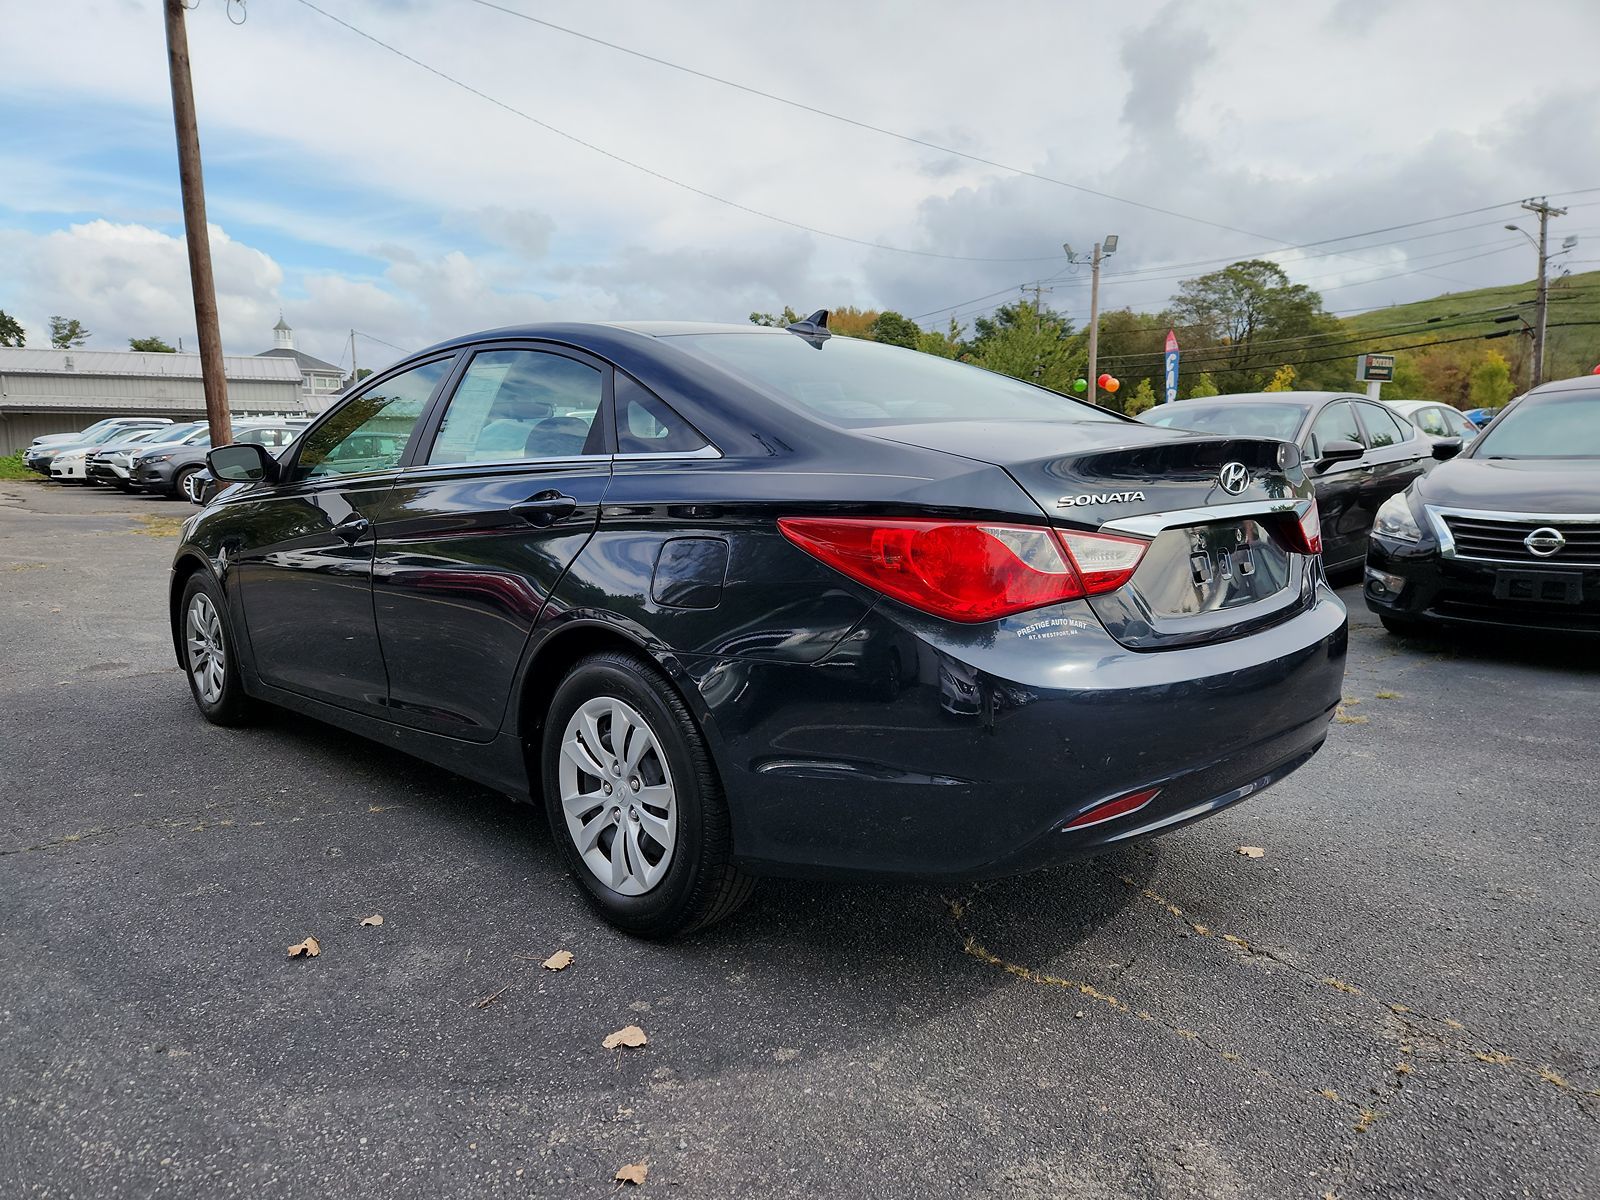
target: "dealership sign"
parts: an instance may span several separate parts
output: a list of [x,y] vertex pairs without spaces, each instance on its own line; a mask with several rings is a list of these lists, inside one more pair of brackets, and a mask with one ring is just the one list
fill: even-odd
[[1356,356],[1356,377],[1358,381],[1371,382],[1388,382],[1394,380],[1395,355],[1370,353]]

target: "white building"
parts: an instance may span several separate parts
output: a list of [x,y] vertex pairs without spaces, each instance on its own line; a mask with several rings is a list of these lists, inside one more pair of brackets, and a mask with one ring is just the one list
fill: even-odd
[[[206,416],[199,354],[11,348],[0,346],[0,454],[8,454],[28,444],[36,436],[77,431],[107,416],[168,416],[177,422]],[[223,361],[230,409],[235,416],[305,416],[321,410],[327,400],[314,406],[304,398],[300,369],[292,361],[256,356],[225,356]]]
[[343,387],[344,375],[340,367],[300,351],[295,347],[293,331],[280,314],[280,319],[274,327],[274,347],[256,356],[263,358],[279,358],[293,360],[301,375],[303,396],[313,411],[321,411]]

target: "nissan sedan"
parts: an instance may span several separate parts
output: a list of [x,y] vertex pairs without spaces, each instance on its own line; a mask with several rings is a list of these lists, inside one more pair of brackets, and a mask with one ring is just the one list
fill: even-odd
[[405,360],[340,400],[279,457],[257,444],[213,449],[209,465],[226,490],[187,521],[170,578],[171,635],[201,714],[219,725],[243,722],[262,701],[311,715],[543,807],[570,873],[606,920],[643,937],[679,934],[732,912],[760,874],[963,880],[1026,871],[1174,829],[1246,798],[1298,768],[1322,745],[1343,681],[1347,616],[1321,572],[1317,505],[1292,441],[1158,429],[1010,378],[924,354],[829,334],[821,312],[789,329],[678,324],[528,326],[462,337]]

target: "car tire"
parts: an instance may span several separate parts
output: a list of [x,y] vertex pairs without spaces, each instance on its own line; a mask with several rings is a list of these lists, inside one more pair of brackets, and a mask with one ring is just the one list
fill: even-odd
[[1386,631],[1394,636],[1411,637],[1422,636],[1427,632],[1424,623],[1415,619],[1384,614],[1380,614],[1379,619]]
[[188,499],[188,485],[191,478],[199,472],[200,468],[196,466],[191,466],[182,469],[174,476],[169,494],[169,498],[182,499]]
[[235,726],[249,723],[254,705],[242,685],[242,674],[226,604],[219,587],[203,569],[192,573],[183,591],[177,613],[177,636],[182,648],[184,668],[195,703],[207,721],[220,726]]
[[616,928],[642,938],[665,939],[703,928],[731,914],[750,896],[754,881],[733,865],[730,821],[720,782],[703,736],[685,704],[655,667],[627,653],[605,652],[579,660],[559,685],[543,724],[540,776],[547,814],[558,852],[599,913]]

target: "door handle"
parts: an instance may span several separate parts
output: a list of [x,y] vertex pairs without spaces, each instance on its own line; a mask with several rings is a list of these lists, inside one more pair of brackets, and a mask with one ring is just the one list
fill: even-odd
[[512,506],[511,511],[526,522],[536,526],[548,526],[574,513],[579,505],[574,497],[553,490],[539,492],[520,504]]
[[352,545],[359,540],[372,528],[369,520],[357,514],[348,517],[336,524],[333,531],[345,544]]

